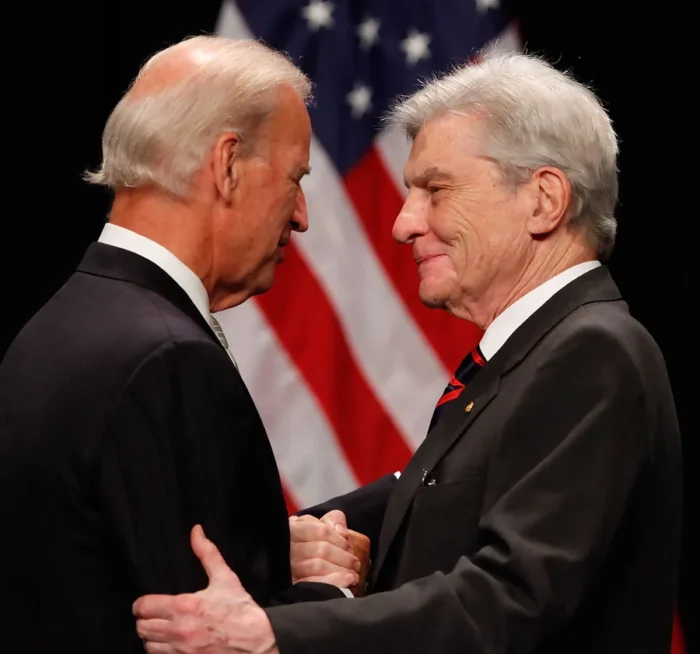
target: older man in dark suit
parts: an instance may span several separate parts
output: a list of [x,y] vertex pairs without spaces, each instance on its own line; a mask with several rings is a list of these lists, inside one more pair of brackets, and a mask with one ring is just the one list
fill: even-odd
[[[167,49],[150,60],[112,114],[105,128],[103,165],[90,180],[116,190],[109,221],[72,276],[18,335],[0,366],[0,511],[3,608],[0,612],[0,650],[9,654],[63,652],[77,654],[144,651],[132,624],[131,603],[145,592],[184,592],[199,589],[206,579],[190,547],[190,528],[199,521],[207,527],[253,597],[264,605],[305,598],[342,597],[341,591],[327,584],[291,586],[288,517],[270,443],[214,314],[268,289],[292,232],[308,229],[304,196],[299,184],[309,165],[310,123],[305,104],[311,84],[287,59],[259,43],[200,36]],[[346,569],[327,576],[326,581],[349,587],[358,575]],[[345,537],[335,536],[350,569],[355,561]]]
[[[429,84],[396,107],[392,115],[413,141],[405,172],[409,194],[393,228],[396,239],[412,246],[420,277],[419,294],[424,303],[484,327],[483,340],[464,360],[437,404],[431,430],[389,495],[366,597],[267,609],[258,608],[198,529],[193,543],[210,577],[210,587],[186,597],[142,597],[133,608],[148,651],[166,653],[374,654],[420,652],[439,654],[664,654],[669,651],[679,551],[681,487],[680,442],[674,404],[661,352],[646,330],[632,317],[604,263],[614,244],[616,225],[613,214],[617,196],[617,140],[604,109],[588,89],[534,57],[516,54],[488,57]],[[311,517],[298,521],[310,542],[332,532]],[[296,566],[315,551],[308,547]]]

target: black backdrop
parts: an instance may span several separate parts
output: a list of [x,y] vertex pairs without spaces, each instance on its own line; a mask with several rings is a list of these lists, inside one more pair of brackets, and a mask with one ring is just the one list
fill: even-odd
[[[698,504],[690,501],[698,485],[692,474],[700,459],[697,442],[698,421],[690,400],[694,385],[689,338],[691,292],[689,283],[691,226],[699,218],[690,166],[697,164],[698,141],[690,96],[698,58],[690,54],[692,14],[681,2],[655,4],[643,13],[640,3],[593,0],[565,3],[548,0],[512,0],[528,50],[543,54],[560,67],[573,69],[579,78],[591,84],[609,108],[621,141],[621,186],[618,245],[610,267],[633,312],[657,338],[668,363],[684,437],[685,491],[684,557],[680,572],[681,586],[679,602],[690,652],[700,650],[700,639],[690,578],[698,569],[690,553],[700,551],[697,537],[691,531]],[[144,59],[157,49],[190,34],[213,30],[220,0],[189,1],[136,0],[67,0],[40,8],[35,2],[8,6],[9,29],[5,39],[5,113],[2,235],[0,255],[3,298],[0,328],[0,356],[26,320],[70,274],[88,243],[98,235],[108,208],[108,199],[100,189],[90,188],[79,179],[82,170],[99,162],[101,129],[110,110]]]

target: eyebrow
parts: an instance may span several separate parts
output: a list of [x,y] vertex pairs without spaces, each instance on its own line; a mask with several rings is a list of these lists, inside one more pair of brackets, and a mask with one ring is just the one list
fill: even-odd
[[[453,179],[453,176],[449,173],[435,166],[431,166],[414,178],[413,183],[415,186],[424,187],[431,181],[449,181]],[[404,179],[404,183],[407,188],[409,187],[409,183],[407,179]]]

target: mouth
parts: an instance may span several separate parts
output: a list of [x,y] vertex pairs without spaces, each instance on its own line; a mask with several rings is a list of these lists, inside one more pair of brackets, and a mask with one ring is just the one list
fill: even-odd
[[281,239],[278,243],[275,254],[276,262],[280,263],[284,262],[285,256],[284,248],[289,244],[289,239]]
[[419,255],[414,257],[416,264],[420,266],[422,264],[435,259],[445,256],[447,256],[443,254],[430,254],[426,255]]

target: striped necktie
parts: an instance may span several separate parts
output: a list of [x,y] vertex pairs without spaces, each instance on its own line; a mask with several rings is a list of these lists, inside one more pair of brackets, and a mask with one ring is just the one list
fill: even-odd
[[435,408],[428,431],[430,431],[441,417],[446,404],[458,397],[480,368],[484,366],[486,361],[477,345],[462,361],[444,391]]
[[211,317],[211,324],[214,332],[223,347],[231,359],[235,367],[238,368],[237,364],[229,347],[225,334],[218,321],[212,314]]

